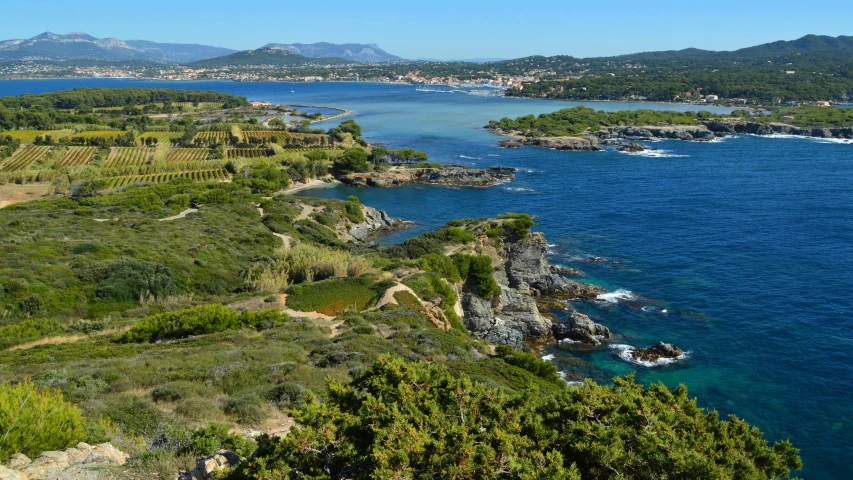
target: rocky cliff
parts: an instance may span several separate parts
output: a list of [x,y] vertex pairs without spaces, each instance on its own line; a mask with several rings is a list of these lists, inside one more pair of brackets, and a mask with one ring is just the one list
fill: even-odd
[[492,258],[495,279],[502,292],[491,299],[480,297],[473,288],[463,288],[462,306],[466,328],[485,340],[497,344],[504,344],[519,348],[525,348],[525,341],[543,341],[553,338],[553,326],[551,321],[540,312],[540,301],[550,297],[595,299],[603,290],[595,286],[570,280],[552,272],[552,267],[547,258],[547,243],[542,233],[532,233],[522,238],[510,233],[496,242],[482,234],[476,239],[475,252]]

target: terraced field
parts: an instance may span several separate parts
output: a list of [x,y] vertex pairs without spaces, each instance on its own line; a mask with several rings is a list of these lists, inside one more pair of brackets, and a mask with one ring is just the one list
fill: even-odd
[[21,148],[17,151],[0,165],[0,172],[6,172],[24,170],[29,167],[35,162],[47,155],[50,151],[52,147],[44,146],[27,146]]
[[226,150],[226,157],[230,159],[237,158],[260,158],[272,156],[274,153],[271,149],[261,148],[233,148]]
[[291,138],[290,134],[284,131],[270,131],[266,130],[246,131],[244,129],[243,135],[247,142],[252,138],[264,141],[270,141],[274,138],[276,138],[278,144],[285,144],[287,139]]
[[140,165],[147,163],[150,159],[153,153],[153,149],[146,147],[113,147],[107,160],[105,166],[108,167],[114,167]]
[[98,147],[86,147],[72,146],[67,149],[66,153],[62,159],[60,164],[71,166],[77,166],[89,164],[98,151]]
[[226,169],[218,169],[189,171],[142,175],[113,177],[107,180],[107,189],[113,189],[118,188],[135,183],[160,183],[179,178],[187,178],[193,181],[227,181],[230,177]]
[[210,152],[207,148],[178,148],[171,152],[168,158],[169,162],[191,162],[207,160],[209,158]]
[[284,147],[284,151],[286,152],[305,153],[313,151],[319,151],[334,152],[338,149],[321,146],[314,146],[310,147]]
[[[196,108],[201,108],[205,109],[210,108],[221,108],[223,104],[222,102],[199,102],[198,107]],[[193,102],[172,102],[172,106],[179,107],[190,108],[195,106]]]

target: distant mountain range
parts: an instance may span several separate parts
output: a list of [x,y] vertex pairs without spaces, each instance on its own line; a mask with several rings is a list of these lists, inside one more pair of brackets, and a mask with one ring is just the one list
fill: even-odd
[[28,39],[23,39],[0,41],[0,61],[21,60],[66,60],[81,59],[110,61],[141,60],[168,63],[190,62],[230,54],[236,51],[231,49],[189,44],[178,44],[158,43],[140,40],[123,41],[113,38],[99,39],[84,33],[57,34],[47,32]]
[[280,47],[268,47],[238,52],[229,55],[212,58],[189,63],[188,66],[196,68],[235,67],[268,66],[283,66],[295,67],[313,65],[346,64],[353,63],[353,61],[341,58],[330,57],[326,58],[312,58],[295,53]]
[[[232,49],[192,44],[160,43],[142,40],[99,39],[85,33],[73,33],[61,35],[46,32],[29,39],[0,41],[0,61],[32,60],[53,61],[83,60],[96,61],[142,61],[191,65],[199,67],[268,65],[295,66],[315,64],[366,63],[382,63],[407,61],[401,57],[388,53],[375,44],[334,44],[330,43],[288,44],[270,43],[259,49],[238,52]],[[568,56],[534,57],[555,65],[583,60],[596,64],[614,60],[655,63],[715,61],[719,62],[769,60],[796,55],[821,56],[829,58],[853,58],[853,36],[836,37],[808,35],[796,40],[779,41],[732,51],[714,51],[691,48],[680,50],[635,53],[626,55],[580,59]],[[466,63],[510,64],[521,63],[526,59],[504,60],[483,58],[459,61]]]
[[383,50],[377,44],[336,44],[321,42],[322,43],[304,44],[281,44],[273,43],[265,45],[265,47],[278,47],[300,55],[312,58],[341,58],[355,62],[368,63],[380,63],[396,61],[406,61],[402,58],[391,54]]

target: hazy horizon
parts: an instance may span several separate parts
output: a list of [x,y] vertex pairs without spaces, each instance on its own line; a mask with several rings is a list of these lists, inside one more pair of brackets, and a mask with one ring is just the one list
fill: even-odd
[[[147,3],[147,11],[169,11],[169,16],[139,15],[139,11],[98,0],[67,5],[45,0],[8,0],[4,6],[7,16],[18,20],[4,28],[2,40],[30,38],[46,31],[55,33],[84,32],[99,38],[197,44],[243,50],[255,49],[269,43],[373,43],[390,53],[407,59],[428,58],[451,60],[471,58],[516,58],[534,55],[571,55],[577,57],[600,57],[652,51],[697,48],[709,50],[734,50],[780,40],[793,40],[808,34],[835,36],[853,34],[849,22],[841,16],[815,16],[811,6],[784,1],[749,3],[722,0],[710,8],[685,8],[682,3],[666,0],[649,9],[637,10],[634,3],[617,0],[604,7],[577,2],[542,2],[526,11],[516,3],[500,0],[487,3],[436,1],[425,4],[401,5],[387,1],[364,2],[356,6],[337,0],[326,1],[321,9],[314,6],[295,7],[269,2],[256,3],[255,8],[222,14],[226,10],[233,10],[233,5],[220,0],[178,3],[153,0]],[[829,1],[822,10],[847,9],[846,3]],[[49,17],[31,15],[41,6],[57,13]]]

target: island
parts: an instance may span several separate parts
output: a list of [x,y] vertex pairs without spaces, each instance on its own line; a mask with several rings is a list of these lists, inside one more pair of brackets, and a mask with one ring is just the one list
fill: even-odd
[[598,111],[588,107],[578,106],[539,116],[528,115],[512,119],[491,120],[484,128],[512,139],[500,142],[502,147],[517,148],[527,145],[568,151],[599,151],[608,146],[631,152],[641,151],[647,148],[635,140],[672,139],[692,141],[708,141],[734,133],[760,135],[784,134],[808,137],[853,140],[853,109],[801,106],[755,111],[737,110],[728,115],[711,113],[707,111],[685,112],[650,110],[634,110],[610,112]]

